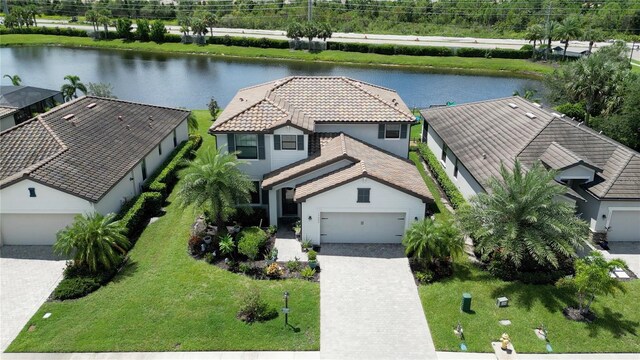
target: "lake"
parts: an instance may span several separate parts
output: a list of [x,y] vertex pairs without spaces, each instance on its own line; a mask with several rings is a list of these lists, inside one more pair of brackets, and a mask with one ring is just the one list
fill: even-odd
[[[538,81],[518,78],[443,74],[431,73],[424,69],[319,63],[261,59],[252,60],[194,55],[143,53],[131,51],[62,48],[58,47],[17,47],[13,48],[0,48],[0,74],[18,74],[26,85],[55,89],[59,89],[64,82],[63,77],[69,74],[78,75],[83,83],[96,82],[112,83],[115,95],[121,99],[160,105],[198,109],[205,109],[210,98],[214,97],[221,106],[225,106],[240,88],[292,75],[346,76],[381,86],[395,89],[409,107],[427,107],[433,104],[443,104],[447,102],[463,103],[511,96],[516,89],[522,93],[524,89],[540,89],[543,85]],[[3,79],[3,84],[7,84],[8,79]]]

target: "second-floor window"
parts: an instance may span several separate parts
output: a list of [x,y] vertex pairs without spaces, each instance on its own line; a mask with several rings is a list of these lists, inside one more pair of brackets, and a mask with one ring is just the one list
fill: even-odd
[[357,202],[360,203],[369,203],[370,201],[370,188],[358,188],[357,191]]
[[401,125],[399,124],[388,124],[386,125],[385,126],[385,138],[388,139],[399,139],[400,137],[400,129]]
[[254,134],[235,134],[235,149],[239,152],[238,157],[240,159],[258,159],[258,135]]
[[281,149],[284,150],[297,150],[297,136],[295,135],[281,135]]

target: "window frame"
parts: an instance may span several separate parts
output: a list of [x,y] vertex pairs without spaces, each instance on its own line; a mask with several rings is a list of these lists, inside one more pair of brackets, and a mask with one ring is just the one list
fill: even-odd
[[29,187],[28,189],[29,193],[29,197],[32,198],[38,197],[37,196],[35,187]]
[[370,200],[371,188],[357,188],[357,203],[368,203],[372,202]]
[[160,157],[162,154],[162,144],[161,141],[158,145],[158,153]]
[[459,171],[458,163],[458,159],[456,158],[454,164],[453,176],[457,181],[458,177]]
[[174,148],[177,147],[177,133],[175,129],[173,131],[173,140]]
[[[234,140],[235,151],[238,152],[237,157],[238,159],[249,160],[259,160],[259,151],[258,146],[259,148],[258,134],[234,134]],[[255,140],[255,145],[241,145],[241,137],[253,137]],[[241,155],[243,153],[242,149],[255,149],[255,156],[250,157]],[[244,143],[245,142],[250,140],[243,139]]]
[[[287,134],[283,134],[281,135],[280,136],[280,150],[293,151],[297,151],[298,149],[298,137],[297,135]],[[293,143],[294,147],[293,148],[289,148],[285,147],[285,142],[288,143],[289,144]],[[293,138],[293,140],[287,140],[285,141],[285,137]]]
[[440,157],[440,161],[446,169],[446,164],[448,148],[446,144],[443,141],[443,145],[442,152]]
[[[255,191],[250,193],[250,200],[249,205],[261,205],[261,192],[260,181],[256,180],[252,180],[252,184],[253,183],[255,187]],[[257,199],[253,198],[257,196]],[[258,200],[255,203],[254,200]]]
[[[401,138],[402,127],[401,124],[385,124],[384,127],[384,139],[396,140]],[[388,136],[389,128],[391,127],[397,127],[397,136],[392,137]],[[394,132],[396,131],[394,130],[390,130]]]
[[141,163],[141,169],[142,173],[143,181],[146,180],[148,173],[147,175],[146,158],[144,158]]

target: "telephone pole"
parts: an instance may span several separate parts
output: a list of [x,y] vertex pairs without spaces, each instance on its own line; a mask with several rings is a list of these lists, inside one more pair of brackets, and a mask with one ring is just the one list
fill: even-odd
[[[313,0],[308,0],[308,22],[311,22],[312,20],[312,12]],[[5,1],[7,0],[3,0]]]

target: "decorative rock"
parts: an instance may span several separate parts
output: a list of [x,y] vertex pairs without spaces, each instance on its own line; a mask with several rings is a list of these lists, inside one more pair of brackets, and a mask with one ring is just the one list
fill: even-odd
[[539,329],[534,329],[534,332],[539,339],[545,341],[546,341],[546,335],[543,330]]
[[43,317],[45,319],[47,319],[53,314],[49,313],[45,313]]
[[205,220],[203,216],[199,216],[196,220],[191,229],[191,235],[194,236],[203,237],[207,228],[207,225]]
[[507,326],[512,324],[510,320],[506,319],[502,320],[500,320],[499,323],[504,326]]

